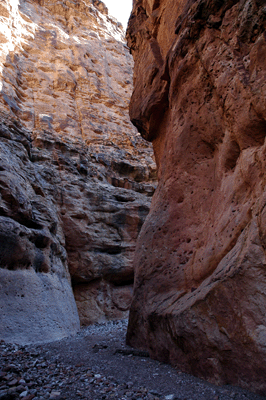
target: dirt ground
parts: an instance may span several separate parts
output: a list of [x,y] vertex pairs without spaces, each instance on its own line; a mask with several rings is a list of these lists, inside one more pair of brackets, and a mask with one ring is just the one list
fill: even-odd
[[145,399],[150,400],[245,400],[259,400],[266,398],[236,387],[228,386],[215,386],[195,377],[176,371],[172,367],[149,358],[146,353],[137,351],[125,345],[125,340],[127,321],[117,321],[83,328],[77,335],[58,341],[42,345],[21,346],[11,345],[1,342],[0,363],[0,400],[16,399],[25,400],[63,399],[76,400],[100,400],[104,399],[135,400]]

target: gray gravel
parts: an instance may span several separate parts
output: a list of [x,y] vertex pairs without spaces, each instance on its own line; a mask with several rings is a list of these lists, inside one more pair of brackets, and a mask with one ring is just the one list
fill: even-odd
[[244,400],[260,400],[266,398],[236,387],[228,386],[216,386],[186,374],[176,371],[168,365],[150,359],[146,353],[135,350],[125,345],[125,338],[127,323],[126,320],[94,325],[83,329],[77,335],[56,342],[35,346],[21,346],[0,342],[0,400],[42,400],[49,399],[66,400],[97,400],[108,399],[131,400]]

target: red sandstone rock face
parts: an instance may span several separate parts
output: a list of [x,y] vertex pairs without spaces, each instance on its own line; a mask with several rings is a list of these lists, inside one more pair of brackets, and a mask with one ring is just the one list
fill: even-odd
[[265,393],[266,353],[266,261],[265,257],[266,239],[265,221],[266,103],[266,69],[265,2],[253,1],[198,1],[144,0],[135,2],[127,33],[128,42],[135,60],[134,89],[130,107],[131,119],[145,138],[152,141],[158,168],[159,184],[152,201],[151,210],[140,233],[135,258],[135,284],[127,340],[131,345],[147,349],[153,357],[170,362],[178,368],[217,383],[232,383]]
[[[133,274],[132,261],[137,235],[149,210],[151,197],[154,191],[156,175],[151,146],[142,139],[130,122],[128,114],[128,107],[132,86],[132,59],[125,44],[122,26],[110,17],[102,1],[4,1],[0,5],[0,123],[0,320],[0,338],[13,341],[39,341],[59,338],[78,329],[77,303],[81,324],[85,324],[127,317],[132,294]],[[70,279],[74,290],[76,305],[73,297]]]

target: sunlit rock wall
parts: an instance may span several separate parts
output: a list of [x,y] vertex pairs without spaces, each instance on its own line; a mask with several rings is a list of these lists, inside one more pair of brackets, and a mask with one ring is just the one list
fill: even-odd
[[37,1],[1,1],[0,16],[1,35],[0,82],[1,141],[0,164],[0,274],[1,278],[0,289],[0,336],[9,340],[23,340],[23,334],[30,341],[52,339],[78,330],[77,304],[82,325],[127,316],[132,294],[133,271],[132,261],[137,235],[148,212],[155,184],[155,167],[150,146],[145,143],[129,121],[128,104],[132,88],[132,60],[125,43],[122,25],[110,17],[107,9],[101,1]]

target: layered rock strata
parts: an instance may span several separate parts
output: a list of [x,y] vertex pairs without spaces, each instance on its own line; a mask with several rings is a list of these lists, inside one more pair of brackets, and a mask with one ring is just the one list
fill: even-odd
[[136,276],[127,340],[130,345],[149,350],[152,357],[174,364],[177,368],[217,383],[231,383],[266,393],[265,375],[266,371],[266,262],[265,255],[266,243],[265,214],[266,106],[266,37],[265,32],[266,10],[264,1],[213,1],[135,0],[127,34],[128,42],[135,61],[135,82],[130,108],[131,119],[145,138],[153,143],[159,178],[158,187],[153,198],[151,209],[139,237],[134,264]]
[[128,106],[132,83],[132,60],[124,41],[122,26],[108,15],[108,10],[101,1],[6,1],[1,2],[0,14],[1,34],[1,81],[0,108],[1,115],[0,190],[0,337],[9,341],[26,342],[52,340],[77,331],[79,324],[76,303],[82,325],[109,319],[126,317],[131,300],[133,276],[132,260],[137,235],[148,212],[155,183],[155,167],[150,146],[145,143],[129,121]]

